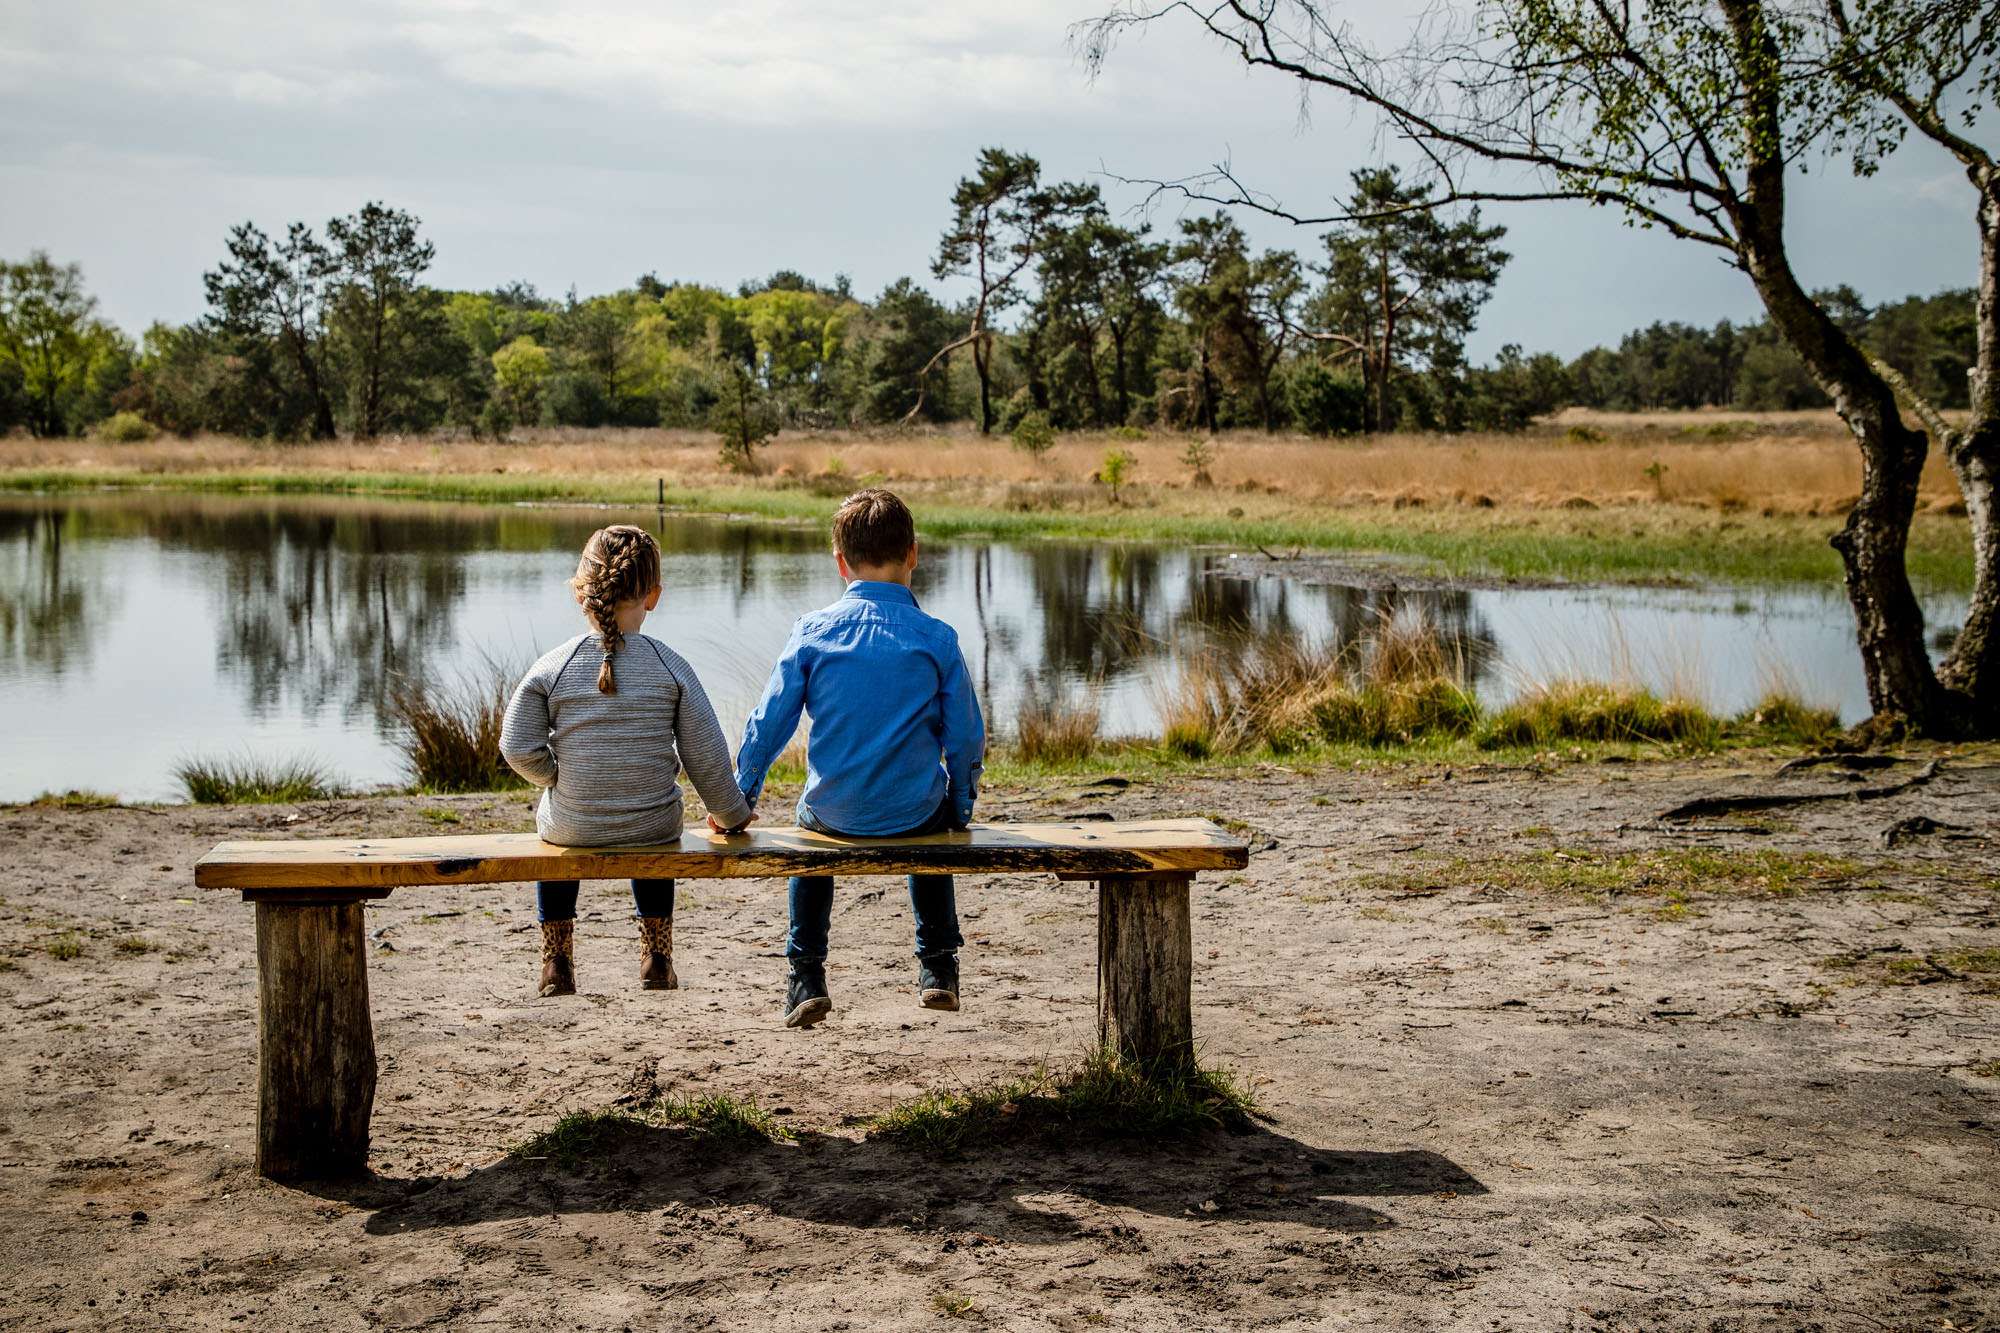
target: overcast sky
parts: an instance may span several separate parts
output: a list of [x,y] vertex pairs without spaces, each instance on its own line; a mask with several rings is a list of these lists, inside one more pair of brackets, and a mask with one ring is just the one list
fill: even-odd
[[[988,143],[1039,156],[1052,177],[1177,176],[1228,156],[1241,176],[1302,209],[1323,205],[1372,154],[1372,123],[1325,104],[1302,129],[1290,85],[1273,75],[1248,73],[1183,23],[1126,42],[1094,83],[1068,48],[1068,25],[1101,10],[1104,0],[1010,0],[1005,6],[872,0],[431,0],[0,0],[0,257],[40,248],[81,263],[105,313],[130,330],[202,312],[201,272],[218,261],[227,227],[248,218],[273,231],[380,200],[418,213],[437,248],[434,282],[475,289],[523,278],[550,294],[615,290],[645,272],[728,285],[784,266],[826,278],[844,270],[867,295],[904,273],[925,277],[953,184]],[[1570,354],[1651,320],[1755,316],[1746,281],[1700,248],[1623,229],[1607,211],[1547,204],[1498,212],[1514,257],[1480,323],[1475,358],[1511,341]],[[1834,164],[1799,184],[1796,263],[1810,285],[1849,282],[1874,301],[1972,283],[1976,252],[1969,185],[1944,155],[1912,145],[1875,181],[1854,183]],[[1254,220],[1246,224],[1259,243],[1316,250],[1313,234]],[[1116,209],[1139,205],[1144,192],[1102,180]],[[1152,220],[1170,230],[1178,210],[1161,205]]]

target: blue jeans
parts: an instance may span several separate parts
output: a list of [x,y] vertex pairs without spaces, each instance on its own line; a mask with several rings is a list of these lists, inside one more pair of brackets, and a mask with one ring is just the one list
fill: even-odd
[[[915,953],[920,957],[956,953],[963,943],[955,907],[955,884],[952,875],[916,874],[908,876],[908,888],[915,925]],[[786,956],[795,962],[824,962],[828,949],[834,880],[832,876],[797,876],[790,878],[788,891],[790,923],[786,946]],[[953,826],[953,803],[949,794],[925,824],[896,836],[919,836],[943,831]],[[816,832],[844,836],[803,814],[800,825]]]
[[[579,885],[577,880],[536,881],[538,922],[575,920]],[[672,918],[675,898],[675,880],[669,879],[634,879],[631,883],[636,917]]]

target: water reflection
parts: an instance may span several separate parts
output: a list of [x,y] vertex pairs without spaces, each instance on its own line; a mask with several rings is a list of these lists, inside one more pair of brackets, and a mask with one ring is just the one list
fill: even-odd
[[[564,585],[585,536],[608,521],[641,521],[661,537],[668,596],[647,629],[674,643],[702,672],[728,727],[739,725],[796,615],[839,594],[823,528],[580,508],[484,507],[313,498],[122,495],[0,499],[0,690],[27,728],[0,763],[0,799],[73,784],[161,797],[174,756],[196,750],[313,751],[358,781],[395,777],[384,702],[396,678],[445,679],[491,655],[518,663],[583,628]],[[1232,577],[1227,553],[1108,544],[967,542],[927,546],[915,585],[925,607],[956,626],[990,716],[1002,733],[1024,693],[1094,689],[1111,732],[1151,732],[1156,688],[1189,654],[1364,639],[1385,617],[1421,611],[1489,697],[1504,694],[1523,673],[1603,669],[1612,656],[1655,647],[1698,657],[1712,704],[1730,708],[1756,696],[1760,662],[1784,660],[1802,687],[1856,714],[1864,702],[1845,609],[1835,589],[1719,594],[1602,589],[1513,592],[1424,591],[1305,585],[1279,579]]]

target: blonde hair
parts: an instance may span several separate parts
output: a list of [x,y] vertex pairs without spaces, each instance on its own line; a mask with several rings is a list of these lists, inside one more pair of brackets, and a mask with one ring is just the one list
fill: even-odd
[[612,658],[625,639],[616,622],[619,606],[643,598],[660,585],[660,551],[656,540],[642,528],[630,525],[614,525],[594,532],[582,551],[577,572],[570,582],[576,600],[598,634],[603,658],[596,684],[602,694],[616,693]]

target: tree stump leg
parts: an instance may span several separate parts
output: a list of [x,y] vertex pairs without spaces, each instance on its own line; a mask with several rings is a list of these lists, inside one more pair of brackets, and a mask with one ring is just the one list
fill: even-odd
[[359,897],[333,897],[304,902],[290,894],[284,899],[255,902],[259,987],[259,1102],[256,1168],[261,1175],[281,1180],[327,1178],[365,1173],[377,1069],[368,996],[363,905]]
[[1099,878],[1099,1040],[1108,1048],[1153,1070],[1191,1069],[1194,1063],[1191,1009],[1192,956],[1189,876],[1120,876]]

